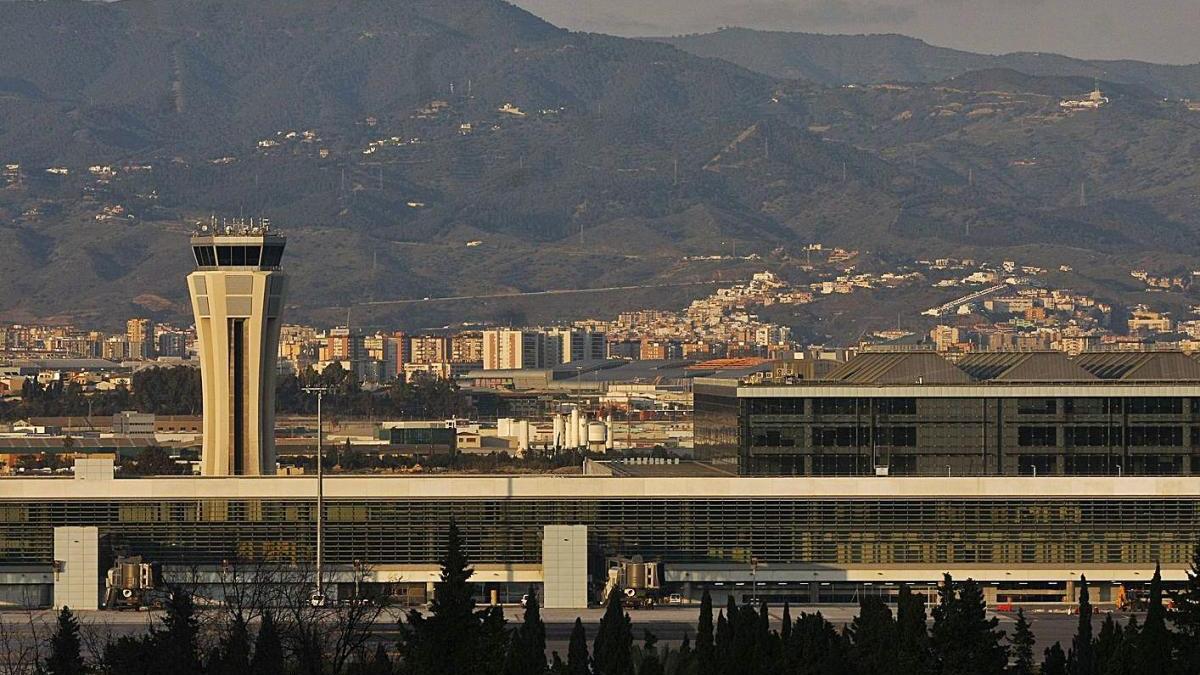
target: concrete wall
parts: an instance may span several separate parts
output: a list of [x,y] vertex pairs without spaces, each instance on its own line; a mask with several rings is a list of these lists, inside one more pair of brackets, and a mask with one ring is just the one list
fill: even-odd
[[54,586],[54,608],[69,607],[74,610],[95,610],[99,608],[100,594],[99,540],[97,527],[66,526],[54,528],[54,556],[56,567]]
[[587,581],[587,525],[550,525],[543,528],[542,557],[544,588],[543,606],[547,608],[586,608],[588,604]]

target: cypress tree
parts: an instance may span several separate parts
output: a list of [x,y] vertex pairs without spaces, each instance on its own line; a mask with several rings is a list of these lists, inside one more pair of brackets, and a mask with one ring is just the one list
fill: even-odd
[[710,666],[714,663],[714,629],[712,599],[709,592],[706,588],[702,595],[697,630],[697,635],[695,651],[698,662]]
[[1058,642],[1055,642],[1052,646],[1045,650],[1041,671],[1041,675],[1066,675],[1066,669],[1067,661],[1066,656]]
[[1119,662],[1119,657],[1122,646],[1123,636],[1121,627],[1113,618],[1113,614],[1108,614],[1103,622],[1096,642],[1095,655],[1097,672],[1103,675],[1118,675],[1119,671],[1113,669],[1115,663]]
[[656,636],[647,629],[644,633],[644,639],[643,658],[638,671],[638,675],[664,675],[663,665],[658,655],[656,646],[657,640]]
[[630,619],[621,606],[621,594],[617,588],[609,596],[605,614],[601,619],[593,646],[593,662],[595,672],[599,675],[633,675],[634,671],[631,652],[633,639]]
[[759,623],[759,615],[751,605],[746,604],[736,610],[734,614],[729,617],[732,637],[732,648],[726,663],[726,672],[755,675],[759,672],[760,666],[757,659],[757,634]]
[[1086,577],[1081,574],[1079,594],[1079,617],[1076,634],[1073,639],[1071,648],[1068,654],[1067,670],[1069,675],[1095,675],[1096,669],[1093,640],[1092,619],[1093,614]]
[[692,648],[689,635],[685,632],[684,636],[677,654],[674,669],[670,671],[671,675],[691,675],[696,672],[693,661],[695,655]]
[[714,644],[714,660],[711,665],[716,667],[716,672],[723,674],[729,672],[729,667],[733,646],[733,635],[732,628],[723,611],[719,611],[717,619]]
[[930,659],[929,639],[924,598],[913,594],[908,586],[904,585],[900,589],[897,605],[897,638],[894,671],[897,675],[922,675],[927,672]]
[[568,651],[567,672],[571,675],[590,675],[589,655],[586,638],[586,632],[581,620],[577,616],[570,638]]
[[896,637],[896,625],[890,609],[882,599],[877,596],[865,596],[860,601],[858,614],[851,623],[847,631],[851,645],[850,657],[858,671],[862,673],[881,673],[890,671],[895,663]]
[[530,585],[527,595],[526,605],[522,624],[513,635],[510,651],[508,672],[512,675],[542,675],[547,667],[545,656],[546,644],[546,635],[545,626],[541,619],[536,589]]
[[283,650],[277,626],[272,613],[266,612],[262,617],[255,645],[254,653],[250,663],[250,671],[258,675],[283,675],[285,668]]
[[792,629],[792,622],[789,604],[785,600],[782,613],[780,636],[781,641],[785,648],[788,643],[789,643]]
[[1174,626],[1180,635],[1179,646],[1179,655],[1181,670],[1188,673],[1200,673],[1200,541],[1193,548],[1191,563],[1187,575],[1187,580],[1183,589],[1173,595],[1174,607],[1170,617]]
[[509,660],[512,637],[506,627],[506,621],[502,606],[491,606],[483,609],[474,616],[479,622],[478,644],[474,672],[477,675],[502,675],[510,666]]
[[1106,667],[1105,675],[1132,675],[1137,672],[1138,662],[1139,641],[1141,630],[1136,615],[1131,615],[1126,625],[1122,631],[1122,637],[1119,650],[1114,656],[1111,663]]
[[82,655],[80,629],[78,621],[69,608],[64,606],[58,614],[54,632],[51,636],[49,646],[50,652],[43,665],[44,672],[48,675],[81,675],[87,671]]
[[1014,663],[1011,669],[1012,675],[1034,675],[1034,647],[1036,642],[1029,623],[1025,617],[1023,609],[1018,609],[1017,620],[1011,640]]
[[1155,573],[1151,581],[1146,617],[1137,640],[1137,657],[1134,662],[1136,666],[1134,671],[1135,675],[1161,675],[1171,672],[1172,660],[1171,656],[1173,635],[1166,624],[1166,610],[1162,603],[1162,586],[1160,565],[1156,565]]

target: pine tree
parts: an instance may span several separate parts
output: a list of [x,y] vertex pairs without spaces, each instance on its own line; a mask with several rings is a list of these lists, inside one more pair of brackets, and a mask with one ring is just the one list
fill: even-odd
[[543,675],[547,666],[545,657],[546,643],[546,633],[545,626],[541,619],[536,589],[531,585],[528,590],[523,622],[513,635],[509,655],[509,667],[507,671],[510,675]]
[[1170,616],[1173,624],[1181,636],[1178,643],[1180,664],[1182,671],[1188,673],[1200,673],[1200,541],[1193,548],[1191,564],[1187,574],[1187,580],[1183,589],[1173,594],[1174,607]]
[[881,673],[890,671],[894,665],[897,633],[891,611],[883,600],[877,596],[865,596],[860,601],[859,612],[848,627],[848,634],[851,644],[851,659],[860,673]]
[[971,579],[956,585],[948,573],[939,592],[940,603],[934,610],[934,623],[931,639],[931,645],[942,675],[989,675],[1003,673],[1007,663],[1007,650],[1002,641],[1004,632],[996,630],[998,618],[986,619],[986,608],[980,587]]
[[81,646],[80,627],[78,621],[69,608],[64,606],[58,615],[55,630],[51,637],[49,646],[50,652],[44,664],[44,672],[48,675],[81,675],[87,671],[82,655]]
[[714,645],[714,632],[712,598],[707,588],[702,594],[695,653],[699,664],[705,664],[709,667],[715,662]]
[[627,614],[622,610],[620,589],[614,589],[609,597],[605,613],[601,619],[593,645],[593,657],[594,671],[599,675],[633,675],[634,671],[631,652],[633,639],[631,622]]
[[897,633],[896,656],[894,671],[897,675],[922,675],[927,672],[930,659],[929,638],[926,620],[925,602],[923,597],[914,595],[906,584],[900,588],[897,604]]
[[285,668],[283,649],[275,619],[272,613],[266,612],[262,617],[257,637],[256,636],[254,653],[250,663],[250,671],[256,675],[283,675]]
[[200,659],[198,642],[199,626],[192,597],[181,589],[176,588],[170,594],[162,624],[152,632],[154,661],[159,672],[175,675],[200,675],[203,670]]
[[1053,645],[1045,650],[1041,671],[1041,675],[1066,675],[1066,655],[1057,641]]
[[393,665],[386,649],[381,642],[377,647],[374,655],[370,663],[368,671],[371,675],[392,675],[393,671]]
[[400,626],[398,647],[406,668],[413,672],[431,675],[442,674],[453,675],[475,671],[482,654],[479,643],[481,620],[474,612],[474,588],[469,579],[473,572],[464,549],[463,540],[456,524],[452,519],[448,527],[447,548],[441,563],[441,580],[435,584],[435,594],[427,617],[418,610],[409,611],[406,622]]
[[1081,575],[1079,594],[1079,617],[1076,634],[1073,639],[1071,648],[1068,654],[1067,670],[1069,675],[1096,675],[1096,668],[1093,639],[1092,620],[1093,611],[1090,602],[1090,597],[1086,577]]
[[570,638],[568,652],[567,671],[572,675],[591,675],[586,637],[586,632],[581,620],[577,616]]
[[1023,609],[1019,609],[1011,643],[1014,663],[1010,670],[1013,675],[1034,675],[1034,647],[1036,642],[1029,623],[1025,617]]
[[244,621],[236,619],[229,625],[205,672],[214,675],[240,675],[249,671],[251,654],[250,649],[250,638],[247,626]]
[[789,644],[785,646],[785,672],[797,675],[829,675],[842,672],[848,666],[844,641],[830,622],[818,612],[814,614],[801,613],[795,622],[790,637]]
[[1146,618],[1136,642],[1138,656],[1136,660],[1135,675],[1163,675],[1172,671],[1172,634],[1166,623],[1166,611],[1162,601],[1162,583],[1160,566],[1156,565],[1155,573],[1151,581]]

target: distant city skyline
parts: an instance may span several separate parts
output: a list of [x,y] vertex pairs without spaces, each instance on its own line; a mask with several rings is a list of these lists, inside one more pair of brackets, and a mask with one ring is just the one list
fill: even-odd
[[1200,13],[1194,0],[1149,0],[1139,3],[1109,0],[685,0],[611,0],[602,4],[580,0],[514,0],[516,4],[557,25],[571,29],[635,37],[708,32],[726,25],[760,29],[820,33],[898,33],[922,39],[935,45],[983,53],[1050,52],[1091,59],[1133,59],[1172,64],[1200,63]]

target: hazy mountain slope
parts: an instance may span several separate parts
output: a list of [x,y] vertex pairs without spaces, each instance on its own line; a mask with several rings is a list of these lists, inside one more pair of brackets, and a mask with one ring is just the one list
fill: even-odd
[[934,46],[917,39],[899,35],[826,35],[729,28],[712,33],[655,39],[701,56],[722,59],[774,77],[809,80],[829,84],[893,82],[936,82],[970,71],[993,68],[1008,68],[1034,75],[1086,77],[1142,85],[1161,95],[1176,97],[1200,97],[1200,64],[1181,66],[1156,64],[1130,60],[1109,61],[1076,59],[1051,53],[1014,53],[1002,55],[988,55]]
[[[210,215],[268,215],[290,235],[286,267],[294,277],[290,317],[342,321],[350,305],[361,322],[421,327],[453,320],[546,320],[646,305],[669,306],[708,289],[674,285],[736,276],[767,262],[695,260],[696,256],[755,254],[779,263],[814,241],[884,252],[898,258],[967,251],[999,257],[1012,248],[1031,247],[1045,257],[1166,251],[1183,257],[1197,253],[1200,117],[1137,86],[1101,81],[1113,103],[1097,112],[1064,113],[1057,101],[1090,90],[1090,77],[1035,77],[1003,68],[973,71],[931,85],[839,87],[776,78],[658,43],[563,31],[498,0],[267,0],[241,4],[215,0],[123,0],[113,3],[4,3],[0,8],[0,163],[21,165],[0,177],[0,316],[60,314],[103,323],[136,312],[186,320],[187,222]],[[478,297],[452,304],[362,304],[371,301],[645,284],[645,290],[521,302]],[[1088,208],[1077,206],[1082,183]]]

